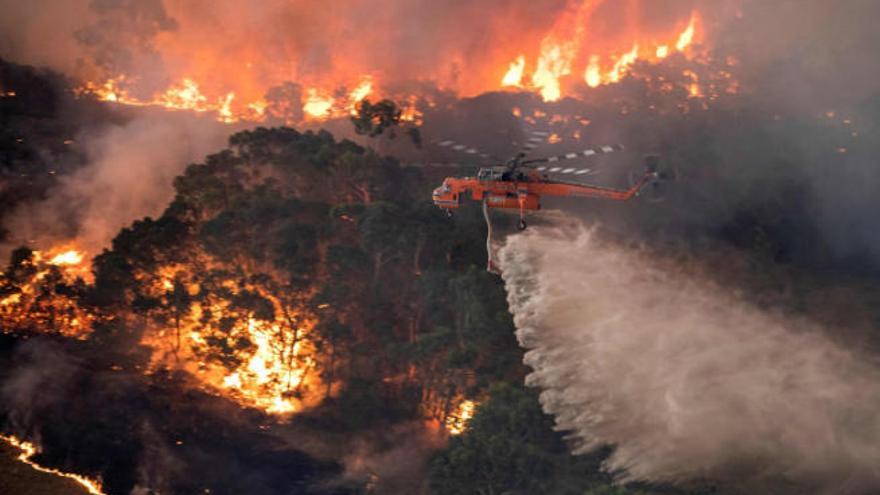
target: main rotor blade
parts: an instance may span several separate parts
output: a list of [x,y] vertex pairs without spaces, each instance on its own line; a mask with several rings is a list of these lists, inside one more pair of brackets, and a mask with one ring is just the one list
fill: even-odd
[[522,165],[527,165],[537,163],[552,163],[564,160],[570,160],[591,157],[596,155],[605,154],[622,151],[625,148],[621,145],[608,145],[593,148],[589,148],[581,151],[568,153],[544,158],[533,159],[522,162]]
[[453,150],[454,151],[486,159],[497,159],[490,154],[473,147],[459,143],[453,140],[443,140],[435,143],[437,146]]
[[531,135],[526,141],[522,148],[522,152],[525,153],[535,149],[543,143],[547,141],[551,133],[547,131],[530,131],[529,134]]
[[543,172],[552,173],[564,174],[583,175],[589,174],[590,175],[595,175],[599,172],[589,168],[562,167],[554,166],[540,166],[533,169]]

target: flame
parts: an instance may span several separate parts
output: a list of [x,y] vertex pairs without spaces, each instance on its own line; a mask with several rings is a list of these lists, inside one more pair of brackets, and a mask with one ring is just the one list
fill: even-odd
[[221,107],[217,111],[219,120],[224,123],[232,123],[236,121],[236,118],[233,113],[231,107],[232,102],[235,97],[234,93],[228,93],[222,103]]
[[458,435],[465,432],[471,419],[472,419],[477,404],[471,400],[462,400],[459,404],[455,411],[447,416],[444,422],[444,425],[450,435]]
[[588,86],[592,88],[598,87],[602,82],[602,77],[600,72],[599,59],[598,55],[592,55],[585,73],[585,80]]
[[44,251],[33,251],[30,259],[23,262],[22,266],[26,268],[18,277],[8,279],[0,271],[0,283],[4,288],[5,295],[0,298],[0,333],[50,333],[78,339],[85,339],[91,332],[92,315],[79,306],[76,296],[61,287],[73,288],[79,278],[86,279],[90,276],[89,268],[83,262],[85,256],[83,252],[68,244]]
[[[223,377],[223,387],[233,389],[247,398],[249,402],[271,413],[287,414],[293,412],[297,409],[295,402],[288,396],[287,391],[294,389],[303,381],[304,368],[291,369],[284,366],[283,356],[275,352],[273,338],[280,330],[274,325],[266,326],[251,319],[248,322],[248,332],[256,345],[257,349],[252,355],[244,368]],[[299,353],[299,345],[295,343],[290,352],[296,357]],[[252,390],[264,390],[268,388],[268,394],[253,394]]]
[[696,29],[697,18],[697,14],[695,11],[691,16],[689,24],[685,30],[680,34],[676,43],[676,49],[681,52],[688,48],[693,43]]
[[[611,84],[619,82],[628,73],[631,66],[643,56],[637,41],[629,51],[616,57],[616,61],[610,70],[603,73],[600,64],[600,57],[596,55],[591,56],[586,70],[584,74],[584,80],[589,87],[594,88],[604,84]],[[689,23],[685,29],[678,34],[674,45],[677,52],[686,52],[692,45],[696,36],[698,14],[695,10],[691,15]],[[670,44],[660,44],[655,46],[652,52],[653,56],[646,59],[651,62],[658,62],[668,57],[671,53]],[[698,84],[689,86],[689,93],[694,97],[701,96],[701,92],[694,90],[700,88]]]
[[536,70],[532,77],[532,85],[539,90],[541,95],[544,100],[550,102],[559,100],[561,97],[561,91],[560,78],[569,74],[571,70],[572,54],[570,48],[559,45],[550,44],[544,48],[540,57],[539,57]]
[[[369,96],[400,101],[419,100],[419,104],[408,113],[411,117],[424,110],[424,96],[403,82],[430,81],[440,90],[464,97],[507,88],[520,88],[539,93],[545,101],[557,101],[570,91],[620,82],[637,59],[656,63],[677,52],[695,58],[692,48],[701,36],[701,14],[695,10],[665,26],[638,27],[644,25],[627,8],[617,36],[601,36],[595,27],[605,21],[596,17],[608,12],[611,0],[577,0],[558,12],[548,28],[526,30],[494,50],[474,55],[441,49],[435,51],[436,60],[412,62],[423,67],[403,74],[393,66],[363,60],[342,37],[339,50],[329,54],[326,71],[305,70],[287,48],[272,44],[285,41],[282,33],[253,32],[245,39],[258,41],[230,44],[210,43],[214,27],[203,23],[203,17],[178,0],[166,5],[177,19],[194,27],[162,35],[154,48],[166,63],[172,85],[163,88],[145,87],[156,79],[153,74],[105,74],[103,79],[87,80],[78,91],[113,103],[212,113],[218,121],[228,123],[243,121],[263,122],[268,118],[279,118],[290,124],[350,116],[355,103]],[[279,101],[277,95],[269,98],[270,91],[289,83],[305,88],[301,100],[298,89],[289,93],[289,101]],[[511,32],[501,19],[487,27],[486,37]],[[575,72],[583,77],[569,78]],[[641,47],[634,54],[631,47]]]
[[[202,381],[205,388],[228,397],[243,405],[256,408],[283,417],[301,410],[319,399],[312,391],[319,390],[320,378],[312,371],[317,365],[315,348],[310,338],[314,321],[304,313],[282,302],[279,296],[261,286],[249,284],[243,286],[234,278],[219,281],[223,291],[233,295],[245,291],[269,301],[273,307],[274,319],[265,320],[252,316],[237,318],[238,309],[230,299],[218,299],[202,289],[196,281],[198,273],[182,265],[168,265],[157,270],[153,296],[166,299],[182,289],[190,295],[203,294],[185,312],[174,319],[179,328],[160,326],[146,333],[142,343],[154,350],[151,370],[181,366]],[[226,349],[224,356],[218,359],[209,357],[219,348]],[[211,260],[200,253],[200,263],[211,265]],[[230,327],[223,320],[234,321]]]
[[403,105],[402,103],[400,120],[404,122],[409,122],[418,125],[422,125],[424,114],[418,109],[418,99],[412,95]]
[[618,60],[608,75],[608,80],[613,83],[619,82],[626,73],[628,68],[639,58],[639,48],[637,43],[629,52],[622,55]]
[[193,80],[185,77],[179,86],[170,88],[159,98],[158,103],[167,108],[176,109],[200,111],[206,111],[207,99],[201,92],[197,83]]
[[0,435],[0,439],[21,451],[17,459],[38,471],[51,474],[72,480],[80,485],[92,495],[105,495],[102,489],[102,484],[100,480],[94,480],[78,474],[68,473],[58,470],[41,466],[32,460],[35,455],[39,453],[39,449],[33,444],[29,442],[21,440],[13,436]]
[[317,88],[313,88],[308,91],[307,101],[303,107],[304,112],[311,117],[316,118],[321,118],[329,116],[335,100],[332,97],[321,95]]
[[109,79],[101,84],[87,82],[75,91],[79,95],[92,95],[103,101],[133,106],[157,106],[172,110],[182,110],[203,113],[215,113],[218,121],[225,123],[234,123],[240,120],[258,120],[262,118],[266,105],[263,99],[246,104],[246,109],[239,114],[233,107],[233,103],[236,98],[236,93],[228,92],[218,97],[213,101],[203,94],[198,83],[193,78],[183,77],[179,83],[148,99],[140,99],[132,96],[126,87],[133,83],[130,78],[122,75]]
[[43,251],[34,251],[34,258],[37,263],[46,263],[61,268],[66,276],[71,278],[80,277],[86,280],[91,279],[91,274],[88,264],[83,262],[86,260],[86,253],[77,246],[76,242],[72,241],[71,242],[63,243]]
[[349,111],[351,115],[357,115],[357,103],[368,97],[373,92],[373,83],[370,78],[366,78],[349,94],[350,106]]
[[511,62],[508,70],[502,80],[502,86],[509,87],[522,87],[522,80],[526,61],[524,55],[519,55],[515,61]]
[[[211,283],[221,284],[212,291],[202,286],[200,275],[210,270],[223,271],[223,267],[204,253],[194,253],[193,265],[166,265],[148,273],[136,273],[135,277],[143,283],[144,295],[159,303],[150,315],[160,325],[152,325],[143,335],[142,344],[154,350],[148,372],[169,368],[183,368],[201,381],[206,389],[226,396],[246,406],[258,408],[270,413],[285,416],[316,403],[320,398],[317,390],[326,390],[317,371],[317,351],[311,335],[315,322],[295,301],[297,296],[268,287],[279,287],[275,282],[244,283],[231,273],[228,278],[211,276]],[[69,244],[42,251],[34,251],[15,279],[0,279],[5,291],[0,297],[0,331],[14,333],[47,333],[82,339],[90,336],[95,318],[69,291],[56,289],[61,285],[75,288],[75,279],[87,269],[84,252]],[[248,298],[258,297],[273,307],[260,318],[245,313],[234,301],[238,293]]]
[[80,94],[91,94],[96,96],[103,101],[133,105],[141,105],[141,102],[128,96],[127,91],[121,87],[126,81],[125,76],[119,76],[109,79],[100,85],[93,82],[87,82],[76,91]]
[[689,78],[691,82],[687,86],[689,97],[693,98],[697,98],[702,96],[702,90],[699,83],[699,77],[694,71],[690,70],[684,70],[683,75]]
[[70,249],[55,255],[49,260],[49,264],[61,266],[70,265],[79,265],[83,260],[84,254],[74,249]]
[[21,293],[14,293],[0,300],[0,306],[5,306],[17,304],[21,302]]
[[366,98],[373,90],[373,81],[369,78],[365,78],[350,94],[350,99],[354,104]]
[[253,115],[253,117],[247,120],[262,120],[265,114],[268,104],[265,100],[260,100],[247,104],[247,108]]

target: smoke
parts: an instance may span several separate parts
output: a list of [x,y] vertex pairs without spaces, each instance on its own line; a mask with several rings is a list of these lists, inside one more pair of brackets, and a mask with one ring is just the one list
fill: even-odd
[[379,432],[371,432],[352,439],[349,446],[349,453],[345,455],[343,463],[346,468],[342,481],[365,486],[369,493],[379,493],[391,495],[408,495],[428,493],[425,467],[435,451],[443,446],[445,440],[439,432],[425,428],[421,423],[406,423],[397,425]]
[[133,120],[120,124],[113,124],[77,137],[88,157],[88,164],[70,175],[60,178],[58,187],[48,193],[47,199],[23,205],[18,211],[8,216],[8,228],[13,234],[12,244],[32,243],[41,246],[63,239],[75,238],[79,247],[92,254],[100,252],[122,227],[141,217],[158,215],[173,197],[173,180],[190,163],[221,147],[229,129],[208,119],[184,114],[161,113],[144,113]]
[[172,451],[159,431],[149,420],[145,420],[141,428],[140,438],[143,443],[143,449],[137,470],[138,484],[131,490],[131,495],[149,495],[159,493],[172,493],[169,481],[186,474],[186,466]]
[[71,75],[77,68],[77,62],[83,55],[73,40],[74,32],[89,23],[88,8],[88,0],[48,0],[40,2],[18,2],[11,0],[3,0],[0,4],[0,10],[3,14],[0,18],[0,58],[18,61],[32,65],[51,67]]
[[519,341],[528,350],[524,360],[533,370],[526,383],[542,389],[541,400],[545,411],[555,416],[558,429],[569,432],[576,453],[611,444],[617,447],[605,466],[625,480],[677,483],[705,479],[730,481],[748,485],[773,484],[775,490],[802,493],[864,493],[880,486],[880,424],[875,413],[880,405],[880,370],[866,357],[823,336],[834,331],[807,320],[753,304],[733,290],[703,279],[683,264],[657,259],[650,252],[601,240],[596,230],[580,226],[540,227],[509,239],[499,255]]
[[156,37],[162,34],[173,33],[177,27],[176,22],[168,16],[161,0],[92,0],[89,11],[96,17],[94,21],[74,33],[75,39],[89,56],[86,61],[95,65],[94,72],[110,74],[137,74],[140,78],[152,81],[162,77],[163,69],[161,56],[154,47]]
[[35,426],[34,413],[52,406],[61,398],[69,393],[80,366],[78,361],[53,342],[36,339],[22,344],[18,350],[17,361],[13,371],[5,378],[0,387],[0,397],[7,413],[8,426],[17,434],[29,433]]

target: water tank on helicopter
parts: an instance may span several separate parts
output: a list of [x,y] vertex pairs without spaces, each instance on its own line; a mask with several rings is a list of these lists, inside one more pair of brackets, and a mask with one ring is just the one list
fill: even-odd
[[[487,204],[490,208],[507,209],[520,209],[520,201],[516,193],[512,193],[500,194],[495,193],[487,195]],[[534,194],[527,194],[524,199],[523,208],[525,210],[539,210],[541,207],[539,197]]]

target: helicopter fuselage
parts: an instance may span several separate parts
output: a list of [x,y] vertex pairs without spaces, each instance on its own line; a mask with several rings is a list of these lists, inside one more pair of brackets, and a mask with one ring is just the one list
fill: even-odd
[[450,177],[445,179],[440,187],[433,190],[432,199],[436,206],[449,211],[459,208],[463,200],[468,198],[477,201],[485,201],[488,207],[492,208],[526,210],[530,211],[541,209],[541,196],[567,196],[588,197],[624,201],[636,195],[638,191],[653,176],[647,175],[627,190],[621,190],[591,185],[564,182],[551,180],[546,175],[534,170],[521,170],[509,171],[504,167],[482,168],[476,177]]

